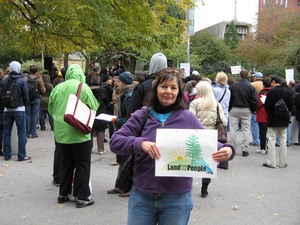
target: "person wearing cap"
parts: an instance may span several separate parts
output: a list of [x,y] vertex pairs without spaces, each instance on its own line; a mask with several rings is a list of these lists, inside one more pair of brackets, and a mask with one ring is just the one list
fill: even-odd
[[8,84],[9,80],[13,80],[18,88],[19,98],[19,103],[17,108],[9,108],[5,107],[3,117],[3,156],[6,161],[11,159],[11,130],[15,121],[18,133],[18,148],[17,161],[31,160],[31,157],[26,155],[26,146],[27,142],[26,133],[26,116],[25,109],[29,104],[29,99],[27,83],[24,79],[19,79],[22,77],[20,73],[21,68],[21,64],[16,61],[10,62],[9,68],[10,72],[8,77],[4,79],[1,85],[2,90],[1,93],[1,97],[3,94],[3,90],[5,90]]
[[[259,126],[257,121],[256,120],[256,112],[254,112],[253,114],[252,112],[251,123],[251,129],[252,137],[253,141],[248,145],[255,146],[259,146],[260,142],[259,131]],[[257,94],[259,94],[264,87],[263,84],[263,74],[260,72],[256,72],[251,76],[253,77],[253,81],[251,84],[255,89]]]
[[166,56],[163,53],[159,52],[154,54],[151,58],[149,68],[149,74],[144,81],[139,84],[134,90],[134,91],[131,103],[126,117],[129,118],[131,114],[132,113],[137,110],[141,108],[144,104],[144,102],[148,100],[147,95],[151,92],[152,86],[152,82],[154,79],[157,73],[164,69],[168,67],[167,60]]
[[[121,92],[119,92],[120,102],[118,111],[118,115],[114,122],[115,126],[117,130],[121,128],[125,123],[127,119],[126,120],[126,115],[132,98],[133,88],[133,76],[130,72],[126,71],[119,75],[117,81],[116,79],[116,84]],[[117,155],[117,163],[119,164],[119,168],[117,177],[114,188],[107,191],[108,194],[119,194],[120,197],[128,197],[130,193],[123,193],[123,191],[119,189],[118,185],[118,181],[120,177],[120,175],[121,169],[126,160],[128,159],[129,155]]]

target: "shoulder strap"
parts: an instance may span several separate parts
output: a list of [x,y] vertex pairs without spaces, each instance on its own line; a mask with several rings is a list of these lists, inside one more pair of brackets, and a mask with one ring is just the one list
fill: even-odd
[[139,137],[140,136],[145,125],[150,114],[150,110],[148,108],[144,115],[143,120],[141,124],[141,128],[139,133]]
[[222,100],[223,99],[227,90],[226,86],[223,94],[220,100],[219,101],[220,104]]
[[81,81],[78,87],[76,95],[79,100],[80,98],[80,96],[83,83]]

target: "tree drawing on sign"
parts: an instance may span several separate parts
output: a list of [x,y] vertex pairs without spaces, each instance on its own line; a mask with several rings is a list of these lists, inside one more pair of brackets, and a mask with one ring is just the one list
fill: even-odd
[[202,151],[201,147],[199,143],[198,137],[194,134],[192,134],[192,135],[188,137],[187,141],[185,142],[186,146],[186,156],[191,158],[191,165],[196,165],[203,159],[202,156]]

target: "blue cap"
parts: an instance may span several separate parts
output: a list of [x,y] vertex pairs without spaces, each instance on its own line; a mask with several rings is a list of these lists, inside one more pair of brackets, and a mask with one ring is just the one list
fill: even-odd
[[251,76],[254,76],[252,77],[263,78],[263,74],[261,72],[257,72]]

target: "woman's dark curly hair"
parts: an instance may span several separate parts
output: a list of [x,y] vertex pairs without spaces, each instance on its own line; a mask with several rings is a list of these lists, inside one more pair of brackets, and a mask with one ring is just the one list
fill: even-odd
[[157,94],[157,88],[159,84],[164,82],[168,80],[177,80],[179,91],[177,98],[175,102],[171,107],[174,109],[186,109],[186,104],[184,98],[183,90],[184,84],[183,80],[184,78],[184,71],[181,69],[177,69],[168,68],[161,70],[155,77],[155,78],[152,83],[152,96],[150,102],[146,105],[151,106],[155,108],[161,107]]

